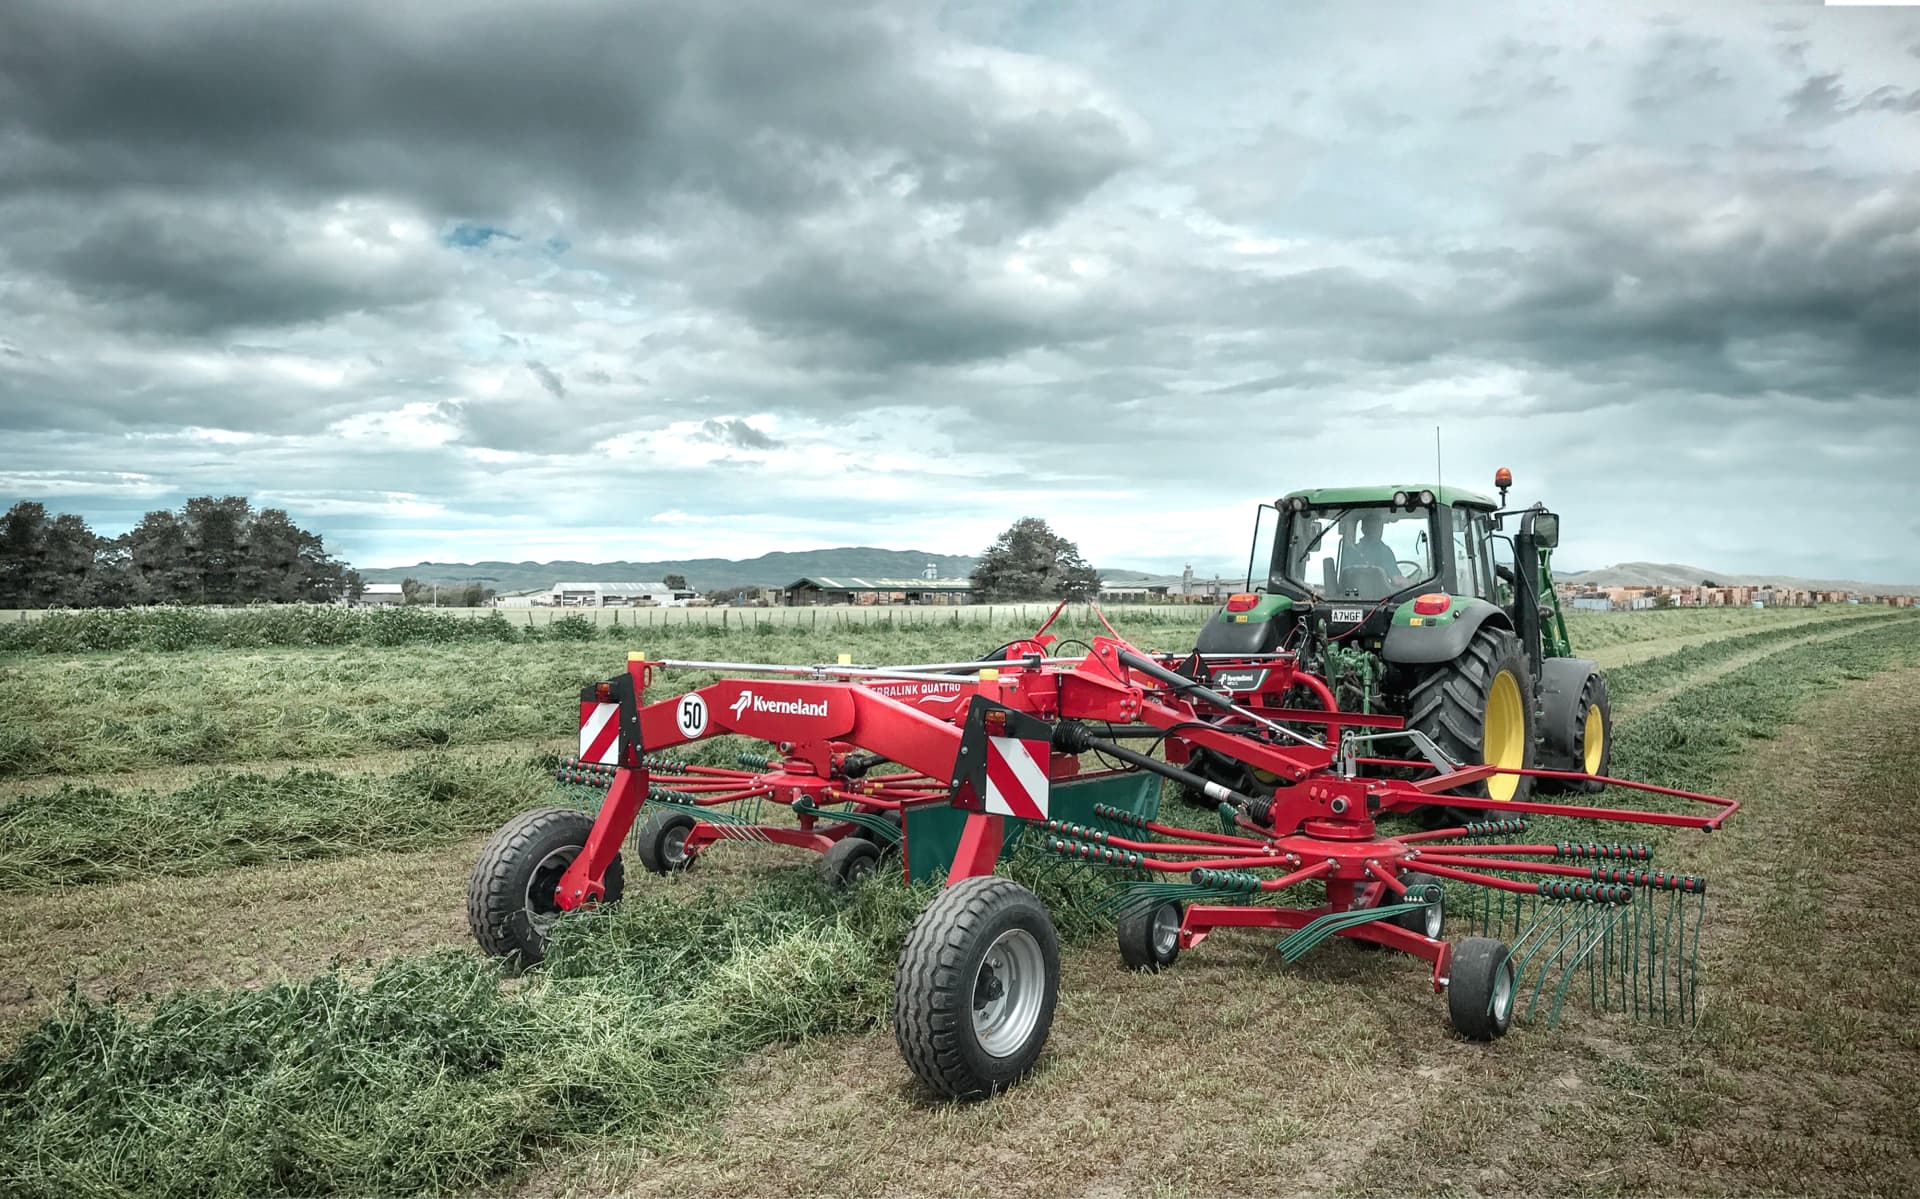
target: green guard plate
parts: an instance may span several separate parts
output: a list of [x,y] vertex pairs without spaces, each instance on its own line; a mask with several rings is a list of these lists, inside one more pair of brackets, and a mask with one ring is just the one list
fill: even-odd
[[[1150,818],[1157,816],[1161,789],[1159,777],[1145,772],[1123,771],[1096,774],[1054,782],[1050,790],[1049,815],[1056,820],[1090,825],[1096,823],[1093,805],[1102,803]],[[968,813],[942,804],[928,804],[905,812],[904,840],[910,881],[918,882],[941,877],[950,869]],[[1002,858],[1017,845],[1023,831],[1034,825],[1009,817]]]

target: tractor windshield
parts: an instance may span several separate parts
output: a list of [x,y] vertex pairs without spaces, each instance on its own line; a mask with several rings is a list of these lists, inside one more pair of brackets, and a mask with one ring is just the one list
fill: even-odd
[[1379,601],[1433,575],[1431,508],[1423,506],[1395,509],[1385,504],[1327,509],[1307,509],[1291,512],[1273,564],[1272,574],[1323,598]]

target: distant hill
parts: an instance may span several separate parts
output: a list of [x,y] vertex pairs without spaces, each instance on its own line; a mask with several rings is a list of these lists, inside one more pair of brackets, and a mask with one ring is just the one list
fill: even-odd
[[1827,580],[1775,575],[1749,575],[1717,571],[1685,564],[1628,562],[1581,572],[1555,572],[1556,582],[1604,586],[1697,586],[1705,580],[1728,586],[1762,586],[1811,590],[1844,590],[1867,594],[1920,594],[1920,584],[1895,584],[1869,583],[1851,580]]
[[360,573],[369,582],[399,582],[407,578],[444,585],[479,581],[499,593],[544,589],[559,581],[658,582],[671,573],[685,576],[692,588],[703,591],[756,586],[784,586],[804,576],[883,578],[918,578],[931,562],[940,578],[968,576],[978,561],[973,557],[867,547],[844,547],[798,552],[777,552],[746,560],[714,558],[644,562],[621,561],[592,563],[577,561],[532,562],[420,563],[413,566],[363,569]]

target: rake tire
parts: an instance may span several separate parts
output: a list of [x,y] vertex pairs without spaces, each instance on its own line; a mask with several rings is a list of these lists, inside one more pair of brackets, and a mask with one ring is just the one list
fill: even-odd
[[636,852],[643,867],[654,875],[667,875],[692,869],[699,855],[687,853],[684,847],[686,834],[692,830],[697,822],[689,813],[672,809],[659,809],[650,814],[642,823],[634,838]]
[[[1184,918],[1184,906],[1176,901],[1169,900],[1147,905],[1127,912],[1118,922],[1117,938],[1120,955],[1124,964],[1131,970],[1155,972],[1171,966],[1179,955],[1178,931]],[[1172,934],[1169,942],[1169,926]]]
[[[585,844],[595,818],[574,808],[546,808],[526,812],[506,823],[488,839],[469,879],[468,912],[470,927],[484,953],[507,960],[514,969],[528,968],[544,960],[551,922],[562,914],[552,895],[562,875]],[[617,854],[605,870],[603,904],[617,903],[623,893],[624,867]]]
[[[1519,765],[1530,768],[1536,763],[1533,682],[1523,649],[1514,634],[1496,626],[1482,624],[1457,658],[1430,668],[1412,684],[1406,701],[1406,725],[1428,735],[1451,759],[1471,766],[1483,761],[1485,724],[1490,693],[1496,676],[1504,670],[1512,676],[1519,692],[1522,756]],[[1486,804],[1424,809],[1454,822],[1479,819],[1482,808],[1497,809],[1503,801],[1490,799],[1485,781],[1448,792],[1465,800],[1479,797]],[[1531,792],[1532,778],[1518,775],[1512,801],[1526,800]]]
[[841,890],[851,890],[879,871],[882,853],[880,847],[866,838],[849,835],[837,841],[819,857],[818,867],[823,880],[831,887]]
[[[895,978],[892,1017],[897,1046],[908,1066],[926,1087],[950,1099],[972,1100],[990,1097],[1031,1072],[1048,1038],[1059,988],[1059,939],[1045,905],[1031,892],[1008,878],[984,876],[965,879],[944,890],[914,921],[901,954]],[[1029,1017],[997,1054],[981,1038],[979,1011],[996,1001],[985,966],[991,952],[1004,946],[1017,949],[1024,962],[1018,985],[1038,988],[1020,995]],[[1004,990],[997,1001],[1011,1002]]]
[[[1441,900],[1425,910],[1406,912],[1385,918],[1384,922],[1423,936],[1436,938],[1444,923],[1444,891]],[[1409,871],[1400,876],[1400,881],[1408,888],[1431,885],[1438,886],[1442,880],[1427,873]],[[1404,902],[1400,897],[1384,891],[1380,901],[1381,905]],[[1432,933],[1428,931],[1429,912],[1437,909],[1441,913]]]
[[1449,971],[1448,1005],[1451,1024],[1458,1035],[1470,1041],[1490,1042],[1505,1034],[1510,1026],[1517,995],[1517,986],[1508,945],[1495,938],[1469,937],[1457,944],[1452,953]]

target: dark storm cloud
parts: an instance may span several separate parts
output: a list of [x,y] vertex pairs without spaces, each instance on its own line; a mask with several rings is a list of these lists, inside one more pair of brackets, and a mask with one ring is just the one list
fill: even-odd
[[559,374],[538,360],[532,360],[527,363],[527,368],[543,388],[556,400],[564,400],[567,395],[567,388]]
[[710,419],[703,423],[701,433],[707,439],[716,443],[745,449],[762,450],[778,448],[782,443],[741,419]]
[[1812,76],[1786,97],[1789,113],[1797,121],[1818,124],[1829,123],[1862,113],[1887,113],[1910,114],[1920,113],[1920,88],[1910,90],[1884,84],[1854,99],[1849,99],[1837,72]]
[[138,6],[30,0],[10,6],[0,60],[0,125],[9,136],[7,191],[110,192],[131,186],[183,189],[272,186],[299,195],[402,194],[439,213],[503,216],[542,196],[585,203],[613,222],[643,214],[664,194],[681,189],[715,195],[741,209],[782,215],[832,204],[848,197],[847,164],[877,170],[937,201],[982,206],[981,217],[1002,225],[1046,220],[1130,160],[1130,140],[1111,118],[1083,108],[1021,113],[994,104],[996,86],[983,67],[932,63],[883,5],[696,4],[435,7],[368,3],[254,5],[240,22],[227,4]]

